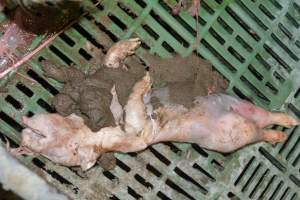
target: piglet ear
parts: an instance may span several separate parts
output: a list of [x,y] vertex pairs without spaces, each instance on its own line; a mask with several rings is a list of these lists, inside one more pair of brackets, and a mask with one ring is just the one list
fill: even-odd
[[22,123],[26,125],[28,124],[28,122],[29,118],[27,116],[23,116],[22,119]]

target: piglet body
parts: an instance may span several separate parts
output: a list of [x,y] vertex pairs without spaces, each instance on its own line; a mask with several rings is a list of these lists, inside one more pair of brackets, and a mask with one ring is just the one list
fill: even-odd
[[280,124],[289,127],[297,124],[297,121],[288,115],[280,113],[270,113],[247,102],[240,99],[223,94],[216,94],[203,97],[198,97],[194,102],[194,107],[188,110],[181,109],[178,113],[178,105],[165,106],[157,110],[158,116],[165,117],[170,111],[177,114],[170,119],[168,119],[166,123],[162,125],[159,136],[154,140],[161,141],[179,141],[195,143],[205,148],[221,152],[231,152],[244,146],[253,143],[265,140],[273,143],[283,141],[285,137],[284,133],[263,129],[262,128],[271,124]]
[[112,109],[116,121],[122,124],[114,127],[106,127],[97,132],[93,132],[83,123],[83,119],[73,114],[67,117],[63,117],[57,114],[44,114],[36,115],[31,118],[23,117],[23,123],[28,127],[22,131],[22,138],[21,147],[12,151],[17,154],[41,154],[53,161],[68,166],[72,166],[79,165],[85,170],[93,166],[100,154],[106,152],[131,152],[143,150],[149,145],[165,141],[175,141],[195,143],[204,148],[220,152],[231,152],[251,143],[262,141],[266,141],[271,143],[275,143],[284,141],[286,137],[284,133],[279,131],[264,129],[264,127],[274,124],[290,127],[298,124],[298,121],[286,114],[269,112],[240,99],[223,94],[217,94],[196,98],[194,104],[191,108],[187,108],[182,105],[174,104],[165,104],[153,111],[144,103],[145,97],[149,94],[151,87],[151,81],[148,73],[142,80],[136,83],[125,107],[125,118],[120,121],[120,104],[117,103],[116,92],[112,92],[114,102],[111,106],[118,105],[118,109]]

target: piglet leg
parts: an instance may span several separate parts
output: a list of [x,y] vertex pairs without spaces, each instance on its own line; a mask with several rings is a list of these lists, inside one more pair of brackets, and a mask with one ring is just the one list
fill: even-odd
[[232,110],[235,112],[248,119],[255,122],[258,126],[258,127],[262,128],[271,125],[276,124],[289,128],[291,127],[299,124],[299,122],[295,119],[287,114],[283,113],[273,113],[266,111],[261,108],[257,107],[256,106],[245,101],[241,101],[237,103],[232,105],[231,106]]
[[123,109],[119,102],[115,86],[115,84],[111,90],[112,98],[112,99],[110,107],[110,109],[113,115],[116,125],[124,124],[123,123]]
[[127,105],[125,107],[125,132],[130,135],[134,135],[138,134],[143,130],[145,125],[147,121],[147,115],[143,97],[146,93],[150,91],[151,87],[150,75],[147,73],[142,80],[136,83],[131,94],[130,94]]

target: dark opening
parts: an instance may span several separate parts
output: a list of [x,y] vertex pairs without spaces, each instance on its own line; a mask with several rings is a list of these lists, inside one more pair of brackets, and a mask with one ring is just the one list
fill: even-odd
[[162,176],[161,172],[158,171],[160,170],[158,170],[153,166],[151,164],[147,164],[146,167],[146,169],[153,173],[155,176],[160,177]]
[[120,160],[116,158],[116,165],[120,167],[122,169],[128,173],[128,171],[129,173],[131,169],[129,168],[131,167],[129,167],[124,163]]
[[[34,71],[30,69],[31,70],[28,70],[27,74],[32,78],[42,85],[43,87],[53,95],[55,96],[56,95],[60,92],[50,84],[40,76]],[[25,88],[24,86],[23,89]]]
[[259,151],[264,157],[265,157],[276,167],[281,171],[284,172],[286,172],[286,167],[282,164],[268,152],[265,148],[261,147],[260,146]]
[[165,30],[171,34],[176,40],[186,48],[187,48],[191,45],[182,37],[181,36],[181,35],[176,32],[171,26],[164,21],[163,20],[163,19],[152,10],[151,10],[150,14],[161,26],[165,28]]
[[55,113],[56,111],[54,107],[50,106],[47,102],[42,99],[38,99],[37,104],[46,110],[47,112],[51,113]]
[[57,56],[68,65],[74,64],[74,62],[68,57],[57,48],[55,46],[51,45],[50,44],[49,49]]
[[128,186],[127,189],[128,187],[128,193],[133,197],[138,200],[142,199],[142,196],[139,194],[134,190],[132,188]]
[[165,195],[165,194],[160,191],[157,193],[157,195],[158,197],[163,200],[173,200],[171,199]]
[[127,28],[126,24],[124,23],[117,17],[111,13],[109,13],[108,16],[111,20],[123,30],[126,30]]
[[189,182],[193,184],[198,187],[200,192],[206,195],[208,192],[205,188],[196,181],[191,177],[181,170],[181,169],[177,167],[176,166],[174,170],[176,174],[177,174],[184,179]]
[[103,50],[105,49],[101,44],[97,42],[95,38],[87,31],[81,26],[78,24],[74,24],[73,27],[75,30],[83,36],[96,47]]
[[152,147],[150,145],[149,149],[155,156],[156,157],[162,162],[166,165],[167,165],[167,166],[171,164],[171,162],[164,156],[157,151]]
[[70,46],[72,47],[76,44],[75,43],[68,35],[67,36],[64,32],[60,34],[59,37]]
[[252,157],[248,162],[239,176],[234,183],[235,186],[238,184],[246,172],[252,164],[255,158],[253,155]]
[[153,185],[145,180],[144,178],[137,174],[134,175],[136,176],[134,176],[137,181],[147,188],[149,188],[153,189]]
[[182,194],[188,198],[192,200],[195,200],[192,196],[187,193],[187,192],[177,185],[172,181],[169,179],[167,179],[166,182],[166,184],[172,188],[173,189]]
[[194,169],[196,169],[206,176],[212,181],[214,182],[217,180],[209,173],[196,163],[194,163],[193,166]]
[[80,48],[78,52],[79,52],[80,55],[84,57],[84,59],[88,61],[92,59],[92,56],[86,51],[82,48]]
[[11,117],[2,111],[0,111],[0,119],[1,119],[9,125],[15,130],[18,132],[21,132],[23,128],[22,126]]
[[10,95],[8,95],[5,99],[8,103],[12,105],[15,109],[19,110],[23,108],[23,105],[18,101]]
[[19,82],[19,83],[16,84],[16,88],[18,89],[27,96],[30,97],[32,97],[34,93],[33,93],[31,89],[30,89],[26,86],[23,84]]

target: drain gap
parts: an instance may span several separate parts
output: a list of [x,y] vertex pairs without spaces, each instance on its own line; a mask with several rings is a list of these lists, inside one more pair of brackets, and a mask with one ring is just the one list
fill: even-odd
[[56,112],[55,108],[48,104],[47,102],[40,98],[41,99],[38,99],[37,103],[40,107],[44,108],[47,112],[51,113],[55,113]]
[[270,100],[261,92],[251,83],[243,76],[241,76],[240,79],[246,86],[247,84],[247,87],[253,91],[261,100],[263,100],[264,103],[268,105],[270,104]]
[[269,199],[270,200],[275,199],[275,198],[278,194],[284,184],[283,181],[282,182],[281,180],[275,189],[272,195]]
[[112,181],[117,179],[117,177],[115,175],[108,171],[104,171],[102,172],[105,177]]
[[239,200],[241,199],[234,194],[235,193],[229,192],[227,195],[227,197],[231,200]]
[[78,52],[83,58],[87,61],[91,60],[93,58],[92,55],[90,55],[87,51],[82,48],[80,48]]
[[226,31],[230,34],[232,34],[234,32],[233,28],[232,28],[220,17],[218,17],[217,20],[218,22],[224,29]]
[[10,95],[8,95],[5,99],[5,101],[12,105],[15,109],[19,110],[23,108],[23,105],[17,100]]
[[290,103],[289,102],[287,107],[299,118],[300,118],[300,111],[292,104]]
[[273,94],[276,95],[278,94],[278,89],[277,89],[269,82],[267,82],[266,85]]
[[43,162],[36,158],[33,158],[32,160],[33,164],[40,168],[46,172],[53,178],[60,182],[62,184],[71,185],[75,187],[74,185],[65,178],[56,172],[48,169],[46,169],[46,165]]
[[286,140],[281,147],[279,151],[279,154],[283,153],[282,152],[286,147],[286,145],[287,147],[291,139],[295,133],[298,128],[299,127],[296,127],[294,128],[293,129]]
[[128,188],[128,193],[133,197],[138,200],[142,199],[142,196],[139,194],[134,190],[130,187],[128,185],[127,190]]
[[202,39],[201,42],[215,57],[233,73],[237,73],[235,72],[237,71],[233,65],[232,65],[215,50],[205,39]]
[[184,190],[172,181],[169,179],[167,179],[166,182],[166,184],[172,188],[173,189],[182,194],[188,198],[192,200],[196,200]]
[[76,44],[75,43],[68,35],[67,36],[64,32],[60,34],[59,37],[67,44],[71,47],[72,47]]
[[149,148],[150,152],[154,154],[156,158],[157,158],[166,165],[167,165],[167,166],[171,164],[171,163],[167,158],[157,151],[152,147],[150,146]]
[[274,14],[273,16],[272,14],[264,5],[260,4],[258,8],[271,20],[273,21],[275,18]]
[[95,23],[101,31],[102,31],[107,35],[108,35],[111,40],[115,43],[119,41],[119,38],[110,31],[102,24],[99,22],[95,21]]
[[120,160],[116,158],[116,165],[128,173],[129,172],[131,171],[131,168],[124,163]]
[[266,44],[263,45],[264,49],[277,61],[289,74],[292,70],[291,67],[284,61],[283,61],[281,57],[276,54],[271,48],[271,47]]
[[291,181],[299,187],[300,187],[300,181],[296,176],[292,175],[291,175],[289,177]]
[[242,63],[244,63],[246,59],[240,54],[231,46],[229,46],[227,50],[228,50],[230,54],[234,56],[236,59]]
[[290,191],[290,187],[287,187],[284,192],[280,198],[280,200],[286,199],[286,197],[289,193]]
[[32,97],[34,93],[33,93],[31,89],[30,89],[26,86],[20,82],[16,84],[16,88],[24,94],[29,97]]
[[148,5],[142,0],[135,0],[135,2],[143,8],[144,8]]
[[83,36],[96,47],[99,49],[105,50],[104,46],[97,42],[95,38],[87,31],[81,26],[78,24],[74,24],[73,27],[75,30]]
[[237,42],[241,44],[247,51],[251,53],[253,50],[253,49],[243,38],[238,35],[236,37]]
[[48,91],[53,95],[55,96],[56,95],[60,92],[50,84],[34,71],[30,69],[30,70],[27,71],[27,74],[32,78],[38,82],[40,84]]
[[162,173],[153,166],[151,164],[147,164],[146,167],[146,169],[155,175],[155,176],[160,177],[162,176]]
[[261,147],[260,146],[259,151],[265,158],[266,158],[277,168],[282,172],[286,172],[286,167],[282,164],[268,152],[265,148]]
[[183,47],[187,48],[191,45],[182,37],[181,36],[181,35],[176,32],[171,26],[164,21],[163,20],[163,19],[152,10],[151,10],[150,14],[161,26],[175,38],[178,42],[178,43],[183,45]]
[[250,185],[253,181],[253,179],[256,175],[260,169],[262,165],[263,164],[259,163],[252,173],[247,181],[243,187],[241,191],[243,192],[247,191],[246,190]]
[[265,195],[268,190],[269,192],[270,187],[274,181],[277,176],[275,175],[274,174],[268,183],[266,187],[262,192],[258,198],[259,199],[264,199],[264,195]]
[[217,180],[209,173],[196,163],[194,163],[193,166],[193,168],[198,170],[199,171],[207,177],[213,182],[214,182]]
[[286,157],[286,160],[289,161],[291,156],[292,156],[295,151],[297,148],[300,141],[300,137],[299,137],[296,142],[293,146],[288,153]]
[[156,33],[151,27],[146,24],[142,26],[145,31],[152,37],[156,40],[159,38],[159,34]]
[[255,158],[253,155],[252,157],[246,165],[241,173],[234,183],[235,186],[238,185],[238,184],[242,178],[245,174],[246,172],[252,164]]
[[225,41],[212,27],[210,28],[209,29],[209,33],[222,45],[226,44],[225,43]]
[[[266,31],[269,29],[257,16],[257,15],[252,12],[241,0],[236,0],[237,4],[253,19],[260,27]],[[243,24],[244,23],[246,22],[243,22],[240,17],[234,19],[238,19],[242,21]],[[226,9],[229,8],[228,6]],[[236,13],[235,15],[237,15]],[[246,26],[248,26],[247,24]]]
[[252,34],[256,32],[250,28],[234,11],[229,7],[226,7],[225,9],[227,12],[232,18],[234,20],[251,36],[255,41],[259,41],[261,40],[260,36],[257,35],[259,34]]
[[233,92],[240,98],[248,101],[252,103],[253,103],[253,100],[249,97],[248,97],[236,87],[234,85],[233,90]]
[[262,81],[264,77],[263,78],[263,74],[262,76],[251,64],[248,66],[249,71],[260,81]]
[[196,181],[191,177],[181,170],[181,169],[177,167],[176,166],[174,170],[176,174],[177,174],[184,179],[189,182],[193,184],[199,188],[200,192],[204,194],[205,196],[208,192],[206,188],[205,188]]
[[286,15],[286,17],[297,30],[300,26],[300,25],[295,18],[294,18],[288,13],[286,13],[285,17]]
[[0,119],[1,119],[9,125],[15,130],[18,132],[21,132],[23,128],[22,126],[11,117],[2,111],[0,111]]
[[198,153],[202,156],[206,158],[208,157],[208,153],[204,150],[198,145],[194,143],[190,145],[192,146],[192,148],[198,152],[196,153]]
[[170,142],[163,142],[163,144],[168,146],[172,152],[174,152],[176,154],[180,154],[182,151],[176,146],[172,143]]
[[143,177],[138,174],[135,174],[134,176],[137,181],[141,184],[148,189],[153,189],[153,185],[145,180]]
[[271,65],[267,62],[266,62],[264,58],[261,58],[263,57],[259,54],[258,53],[255,57],[259,62],[260,63],[264,66],[266,70],[270,70],[271,69]]
[[171,199],[162,192],[160,190],[157,194],[158,197],[163,200],[173,200]]
[[1,131],[0,133],[0,138],[3,143],[6,144],[7,142],[8,141],[11,148],[16,148],[20,146],[15,142],[15,141],[11,139],[3,133]]
[[136,19],[138,16],[128,7],[123,3],[122,2],[118,2],[118,4],[117,4],[119,8],[125,12],[125,13],[133,19]]
[[108,16],[114,23],[115,24],[120,27],[123,31],[127,29],[127,25],[120,20],[120,19],[111,13],[109,13]]
[[172,53],[176,52],[175,51],[168,43],[164,41],[163,43],[162,41],[162,47],[164,47],[168,52],[172,54]]
[[222,172],[224,169],[224,168],[219,162],[214,159],[211,161],[211,163],[218,171]]
[[251,192],[249,196],[249,198],[253,199],[254,196],[257,191],[261,185],[263,181],[268,175],[270,171],[271,170],[267,169],[260,178],[256,185]]
[[287,46],[283,43],[281,39],[280,39],[273,33],[272,32],[271,36],[278,45],[291,57],[294,61],[298,62],[299,60],[299,59]]
[[279,23],[278,26],[281,31],[291,40],[292,40],[293,36],[291,32],[281,23]]
[[74,64],[74,62],[68,57],[57,48],[55,46],[51,45],[50,44],[49,49],[64,62],[68,65],[71,66],[69,65]]

